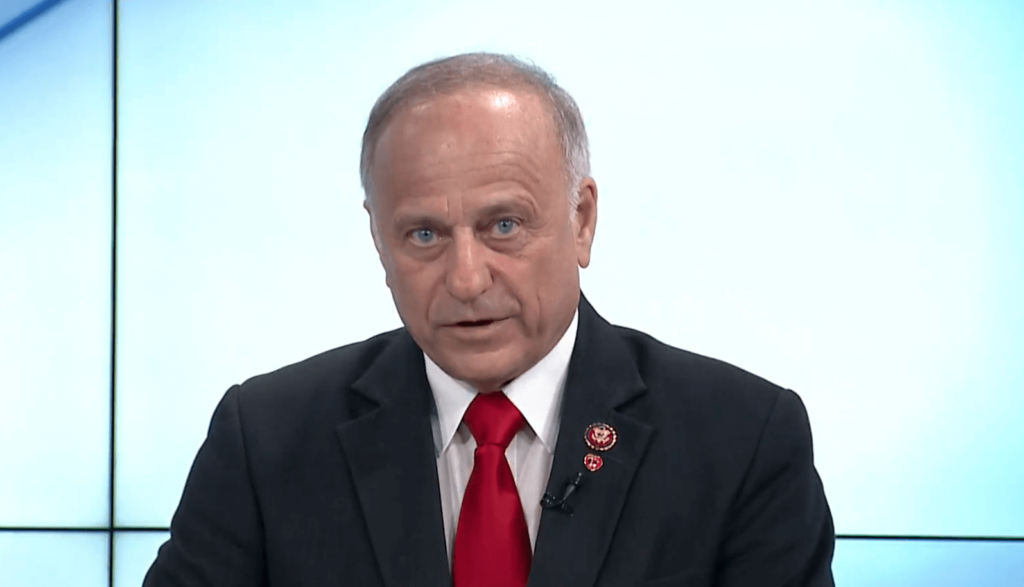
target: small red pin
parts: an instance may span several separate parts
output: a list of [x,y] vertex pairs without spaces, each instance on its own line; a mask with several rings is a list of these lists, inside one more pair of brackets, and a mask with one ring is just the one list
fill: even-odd
[[596,451],[606,451],[612,448],[617,442],[617,433],[613,427],[604,423],[596,423],[590,425],[587,429],[585,435],[585,439],[587,446]]
[[584,464],[586,468],[592,472],[595,472],[603,466],[603,459],[598,455],[591,453],[584,456]]

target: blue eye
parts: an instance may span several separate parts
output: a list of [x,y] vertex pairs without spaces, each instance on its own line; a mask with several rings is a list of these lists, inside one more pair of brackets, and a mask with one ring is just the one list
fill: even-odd
[[495,226],[497,230],[500,234],[507,235],[512,233],[518,225],[516,221],[512,219],[502,219],[497,222]]
[[433,241],[436,235],[432,229],[426,228],[421,228],[413,231],[412,236],[417,243],[424,244],[428,244]]

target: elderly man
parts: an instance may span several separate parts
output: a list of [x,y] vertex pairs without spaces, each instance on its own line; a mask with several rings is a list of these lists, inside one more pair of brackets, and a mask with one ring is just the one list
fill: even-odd
[[735,367],[662,344],[645,334],[606,323],[580,293],[579,268],[588,266],[597,218],[598,187],[589,175],[587,138],[577,105],[545,72],[507,56],[469,53],[424,64],[408,72],[382,95],[372,110],[363,140],[361,170],[373,238],[404,328],[334,350],[233,387],[224,395],[191,471],[167,541],[146,577],[146,586],[324,586],[587,587],[658,586],[787,587],[832,585],[833,524],[813,459],[808,417],[798,396]]

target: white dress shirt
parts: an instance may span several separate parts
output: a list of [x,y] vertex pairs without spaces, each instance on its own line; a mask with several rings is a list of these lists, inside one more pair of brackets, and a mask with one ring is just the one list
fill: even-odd
[[[559,427],[559,417],[568,364],[575,344],[578,315],[577,311],[564,335],[551,351],[533,367],[501,389],[524,417],[526,424],[515,436],[505,453],[516,482],[529,533],[531,549],[535,543],[542,511],[540,502],[548,481]],[[435,446],[442,511],[447,549],[450,564],[462,500],[473,466],[476,443],[469,429],[462,421],[465,412],[478,392],[472,385],[452,378],[424,354],[427,377],[435,399],[436,412],[431,419]]]

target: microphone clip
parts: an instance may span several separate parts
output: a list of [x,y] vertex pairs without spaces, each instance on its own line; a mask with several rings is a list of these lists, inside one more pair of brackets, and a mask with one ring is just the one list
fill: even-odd
[[574,509],[566,502],[580,487],[585,474],[581,472],[568,482],[563,490],[561,497],[557,497],[551,493],[545,492],[540,504],[545,509],[551,509],[572,515]]

